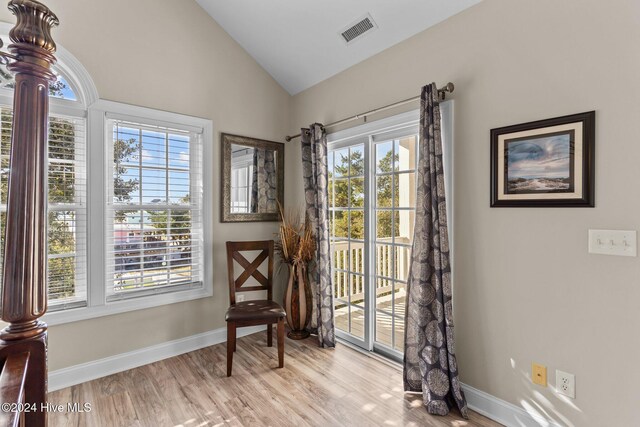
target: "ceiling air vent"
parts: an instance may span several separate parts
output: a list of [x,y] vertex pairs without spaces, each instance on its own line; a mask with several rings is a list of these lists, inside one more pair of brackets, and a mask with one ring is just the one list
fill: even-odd
[[360,37],[364,34],[378,27],[375,22],[371,16],[368,13],[367,15],[345,29],[340,33],[345,42],[348,44]]

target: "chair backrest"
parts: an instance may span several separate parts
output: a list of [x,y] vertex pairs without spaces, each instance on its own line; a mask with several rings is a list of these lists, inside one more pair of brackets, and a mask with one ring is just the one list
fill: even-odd
[[[268,299],[272,301],[274,250],[274,240],[262,241],[226,242],[230,304],[236,304],[236,292],[241,292],[266,290]],[[243,256],[241,252],[254,251],[261,251],[254,260],[250,262]],[[234,259],[244,270],[236,280],[234,272]],[[268,263],[268,272],[266,278],[258,269],[266,259]],[[253,286],[243,286],[251,276],[260,284]]]

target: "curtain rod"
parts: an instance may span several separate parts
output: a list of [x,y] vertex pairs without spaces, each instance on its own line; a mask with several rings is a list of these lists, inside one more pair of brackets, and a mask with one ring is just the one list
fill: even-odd
[[[367,116],[374,114],[412,102],[420,98],[420,96],[416,96],[397,102],[375,109],[359,114],[325,125],[325,128],[337,126],[348,122],[362,118],[366,119]],[[442,88],[437,91],[442,101],[445,99],[446,92],[452,93],[455,87],[453,83],[449,82]],[[292,136],[286,136],[285,139],[288,142],[301,136],[301,134],[297,134]]]

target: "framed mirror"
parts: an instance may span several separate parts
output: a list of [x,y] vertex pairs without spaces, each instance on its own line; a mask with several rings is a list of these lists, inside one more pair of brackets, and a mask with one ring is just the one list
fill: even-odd
[[276,142],[222,133],[221,137],[222,143],[222,210],[221,217],[223,222],[278,221],[278,202],[284,206],[284,144]]

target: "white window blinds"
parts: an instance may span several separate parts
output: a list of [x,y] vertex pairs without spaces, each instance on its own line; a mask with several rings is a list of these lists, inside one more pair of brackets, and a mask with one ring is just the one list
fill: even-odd
[[[86,213],[86,127],[84,119],[56,115],[50,115],[48,148],[49,152],[48,223],[48,293],[49,311],[77,307],[86,305],[87,286]],[[4,250],[4,236],[11,141],[12,109],[0,106],[0,251]],[[0,264],[3,259],[0,253]]]
[[107,301],[155,293],[200,287],[203,283],[202,146],[202,132],[192,129],[176,129],[122,120],[109,119],[107,129],[107,162],[106,247]]

